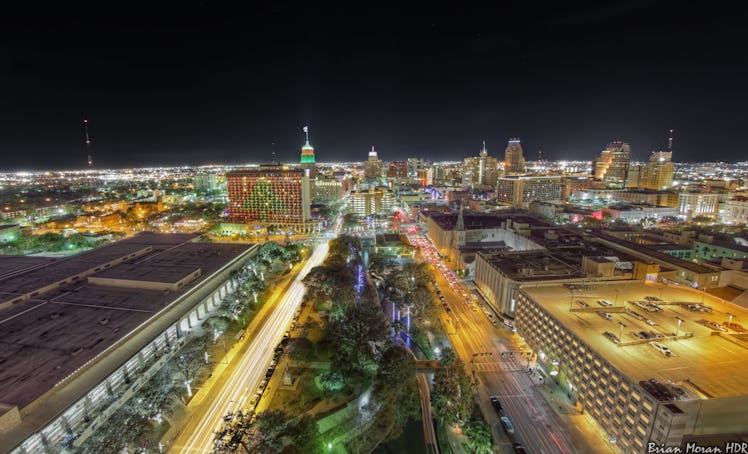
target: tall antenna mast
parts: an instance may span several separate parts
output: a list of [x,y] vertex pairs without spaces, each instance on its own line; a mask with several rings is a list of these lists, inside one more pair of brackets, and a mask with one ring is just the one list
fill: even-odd
[[88,119],[83,120],[84,125],[85,137],[85,144],[87,153],[87,157],[88,169],[92,171],[93,163],[92,156],[90,146],[91,143],[88,130]]
[[277,165],[278,163],[276,159],[275,142],[271,142],[272,160],[272,164],[273,164]]
[[668,149],[670,151],[672,151],[673,135],[673,129],[671,129],[669,130]]
[[93,162],[91,150],[91,142],[88,129],[88,121],[85,117],[83,121],[84,126],[85,140],[85,144],[87,155],[87,161],[89,176],[90,195],[92,199],[95,195],[95,189],[93,173]]

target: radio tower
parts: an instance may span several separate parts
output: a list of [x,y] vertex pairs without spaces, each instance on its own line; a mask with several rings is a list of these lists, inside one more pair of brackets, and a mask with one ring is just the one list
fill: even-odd
[[673,129],[671,129],[669,130],[668,147],[668,151],[672,151],[673,135]]
[[95,193],[95,189],[93,173],[93,161],[91,151],[91,142],[88,130],[88,120],[84,118],[83,122],[84,126],[85,138],[85,144],[87,155],[87,160],[89,175],[90,195],[93,200]]

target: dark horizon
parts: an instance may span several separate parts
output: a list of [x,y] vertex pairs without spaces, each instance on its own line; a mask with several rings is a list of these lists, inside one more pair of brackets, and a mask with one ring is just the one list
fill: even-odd
[[541,149],[545,160],[592,160],[611,140],[630,142],[633,160],[644,161],[652,150],[666,149],[668,129],[675,129],[673,161],[745,161],[742,136],[748,90],[741,79],[746,67],[740,17],[733,4],[715,4],[708,10],[669,1],[621,1],[560,7],[506,3],[490,9],[469,6],[456,11],[385,5],[310,8],[285,5],[254,6],[252,11],[239,11],[215,2],[184,2],[173,8],[144,5],[104,9],[99,5],[58,5],[59,11],[6,11],[0,33],[0,78],[4,83],[0,144],[4,159],[0,167],[9,171],[79,169],[87,167],[81,120],[89,118],[95,168],[117,168],[270,162],[273,141],[280,162],[296,162],[304,140],[301,126],[308,125],[318,161],[364,161],[372,144],[385,162],[418,156],[433,161],[457,161],[477,154],[484,139],[491,155],[500,158],[510,136],[522,139],[526,160],[536,160]]

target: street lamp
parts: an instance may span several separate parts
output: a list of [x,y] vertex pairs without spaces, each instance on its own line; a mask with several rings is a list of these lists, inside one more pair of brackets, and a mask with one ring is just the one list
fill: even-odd
[[620,328],[619,331],[619,342],[622,340],[622,336],[623,328],[627,326],[623,323],[619,321],[618,323]]
[[619,289],[614,289],[615,293],[616,293],[615,297],[614,306],[618,305],[617,304],[617,300],[619,295]]
[[727,329],[729,330],[731,326],[731,322],[735,314],[727,313],[728,317]]
[[681,318],[677,317],[676,316],[677,322],[677,326],[675,336],[677,341],[677,339],[678,335],[681,324],[683,321]]

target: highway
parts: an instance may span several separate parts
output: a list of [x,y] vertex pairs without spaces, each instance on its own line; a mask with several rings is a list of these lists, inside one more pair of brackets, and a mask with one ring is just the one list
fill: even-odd
[[[450,270],[440,271],[438,254],[420,237],[413,240],[420,243],[422,256],[436,266],[436,283],[451,311],[441,318],[446,321],[445,329],[457,354],[465,364],[467,372],[471,375],[474,369],[478,386],[479,402],[502,452],[513,452],[511,442],[521,442],[530,453],[543,453],[554,454],[587,452],[584,441],[577,436],[578,431],[572,428],[570,423],[555,412],[535,388],[526,371],[527,358],[509,357],[508,352],[524,350],[518,336],[510,334],[506,329],[494,327],[481,305],[473,302],[472,292],[466,289]],[[512,422],[516,432],[512,435],[505,434],[498,424],[498,417],[488,399],[491,395],[499,396],[506,414]],[[501,352],[507,352],[504,357],[499,356]]]
[[[206,411],[196,417],[200,418],[196,427],[182,446],[175,446],[174,452],[191,453],[210,453],[213,446],[214,434],[224,423],[223,416],[230,412],[235,412],[244,408],[262,380],[271,362],[274,350],[288,328],[305,292],[305,287],[302,280],[312,268],[321,264],[326,257],[329,247],[326,241],[318,245],[286,292],[281,297],[263,325],[256,332],[244,354],[237,358],[232,359],[233,366],[224,373],[230,374],[215,398],[208,406]],[[335,231],[339,229],[339,222]]]

